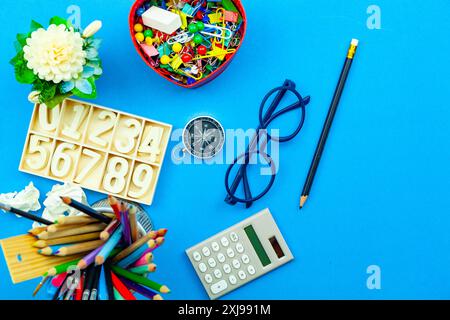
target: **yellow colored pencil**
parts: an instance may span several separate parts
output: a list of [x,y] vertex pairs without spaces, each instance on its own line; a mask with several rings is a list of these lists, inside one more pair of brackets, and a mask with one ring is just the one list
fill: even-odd
[[105,242],[102,240],[97,240],[93,241],[85,242],[60,248],[56,254],[54,255],[59,256],[65,256],[72,255],[89,251],[93,250],[97,248],[103,244]]
[[82,242],[90,240],[94,240],[99,239],[100,235],[100,232],[92,232],[94,233],[90,233],[84,234],[71,236],[53,239],[44,240],[40,240],[36,241],[33,245],[33,247],[40,248],[44,248],[48,246],[64,244],[69,244]]
[[100,223],[96,224],[92,224],[65,230],[52,233],[45,231],[37,235],[38,239],[43,240],[53,239],[82,234],[90,233],[100,231],[101,231],[107,226],[103,223]]

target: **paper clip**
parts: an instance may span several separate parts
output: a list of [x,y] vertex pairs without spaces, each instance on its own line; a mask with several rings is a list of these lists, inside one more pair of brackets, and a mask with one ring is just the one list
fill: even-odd
[[[233,34],[231,30],[227,28],[223,27],[215,26],[216,25],[205,24],[205,30],[201,31],[202,34],[208,36],[217,38],[222,39],[229,39],[231,38]],[[214,32],[213,34],[211,31],[218,31],[221,33],[219,34]]]
[[193,74],[180,69],[179,71],[178,69],[178,72],[188,77],[198,81],[199,79],[200,81],[203,77],[203,73],[199,72],[197,76],[196,76]]
[[181,33],[168,39],[167,42],[170,45],[172,45],[177,42],[182,44],[186,43],[190,41],[194,38],[194,34],[189,34],[188,32],[185,32]]

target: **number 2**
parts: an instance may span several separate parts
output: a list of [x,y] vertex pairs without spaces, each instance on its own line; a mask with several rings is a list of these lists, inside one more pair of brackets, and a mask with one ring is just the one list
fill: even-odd
[[107,132],[113,128],[115,123],[116,118],[116,114],[110,111],[101,111],[98,116],[98,119],[103,120],[104,124],[96,126],[96,127],[93,131],[89,136],[89,140],[94,143],[103,147],[106,147],[108,143],[103,139],[99,137],[101,135]]

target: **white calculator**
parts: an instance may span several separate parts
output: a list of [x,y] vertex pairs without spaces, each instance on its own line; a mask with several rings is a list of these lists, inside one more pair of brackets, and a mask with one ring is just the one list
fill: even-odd
[[187,250],[186,252],[210,298],[216,299],[269,272],[292,260],[293,257],[268,208],[257,214],[239,223]]

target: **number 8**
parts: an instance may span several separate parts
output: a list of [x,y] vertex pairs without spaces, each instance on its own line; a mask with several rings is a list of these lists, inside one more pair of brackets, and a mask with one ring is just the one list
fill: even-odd
[[103,181],[103,188],[107,191],[114,194],[118,194],[122,192],[126,186],[126,182],[125,177],[128,172],[129,166],[128,161],[122,158],[118,157],[113,157],[109,160],[107,168],[107,172]]

